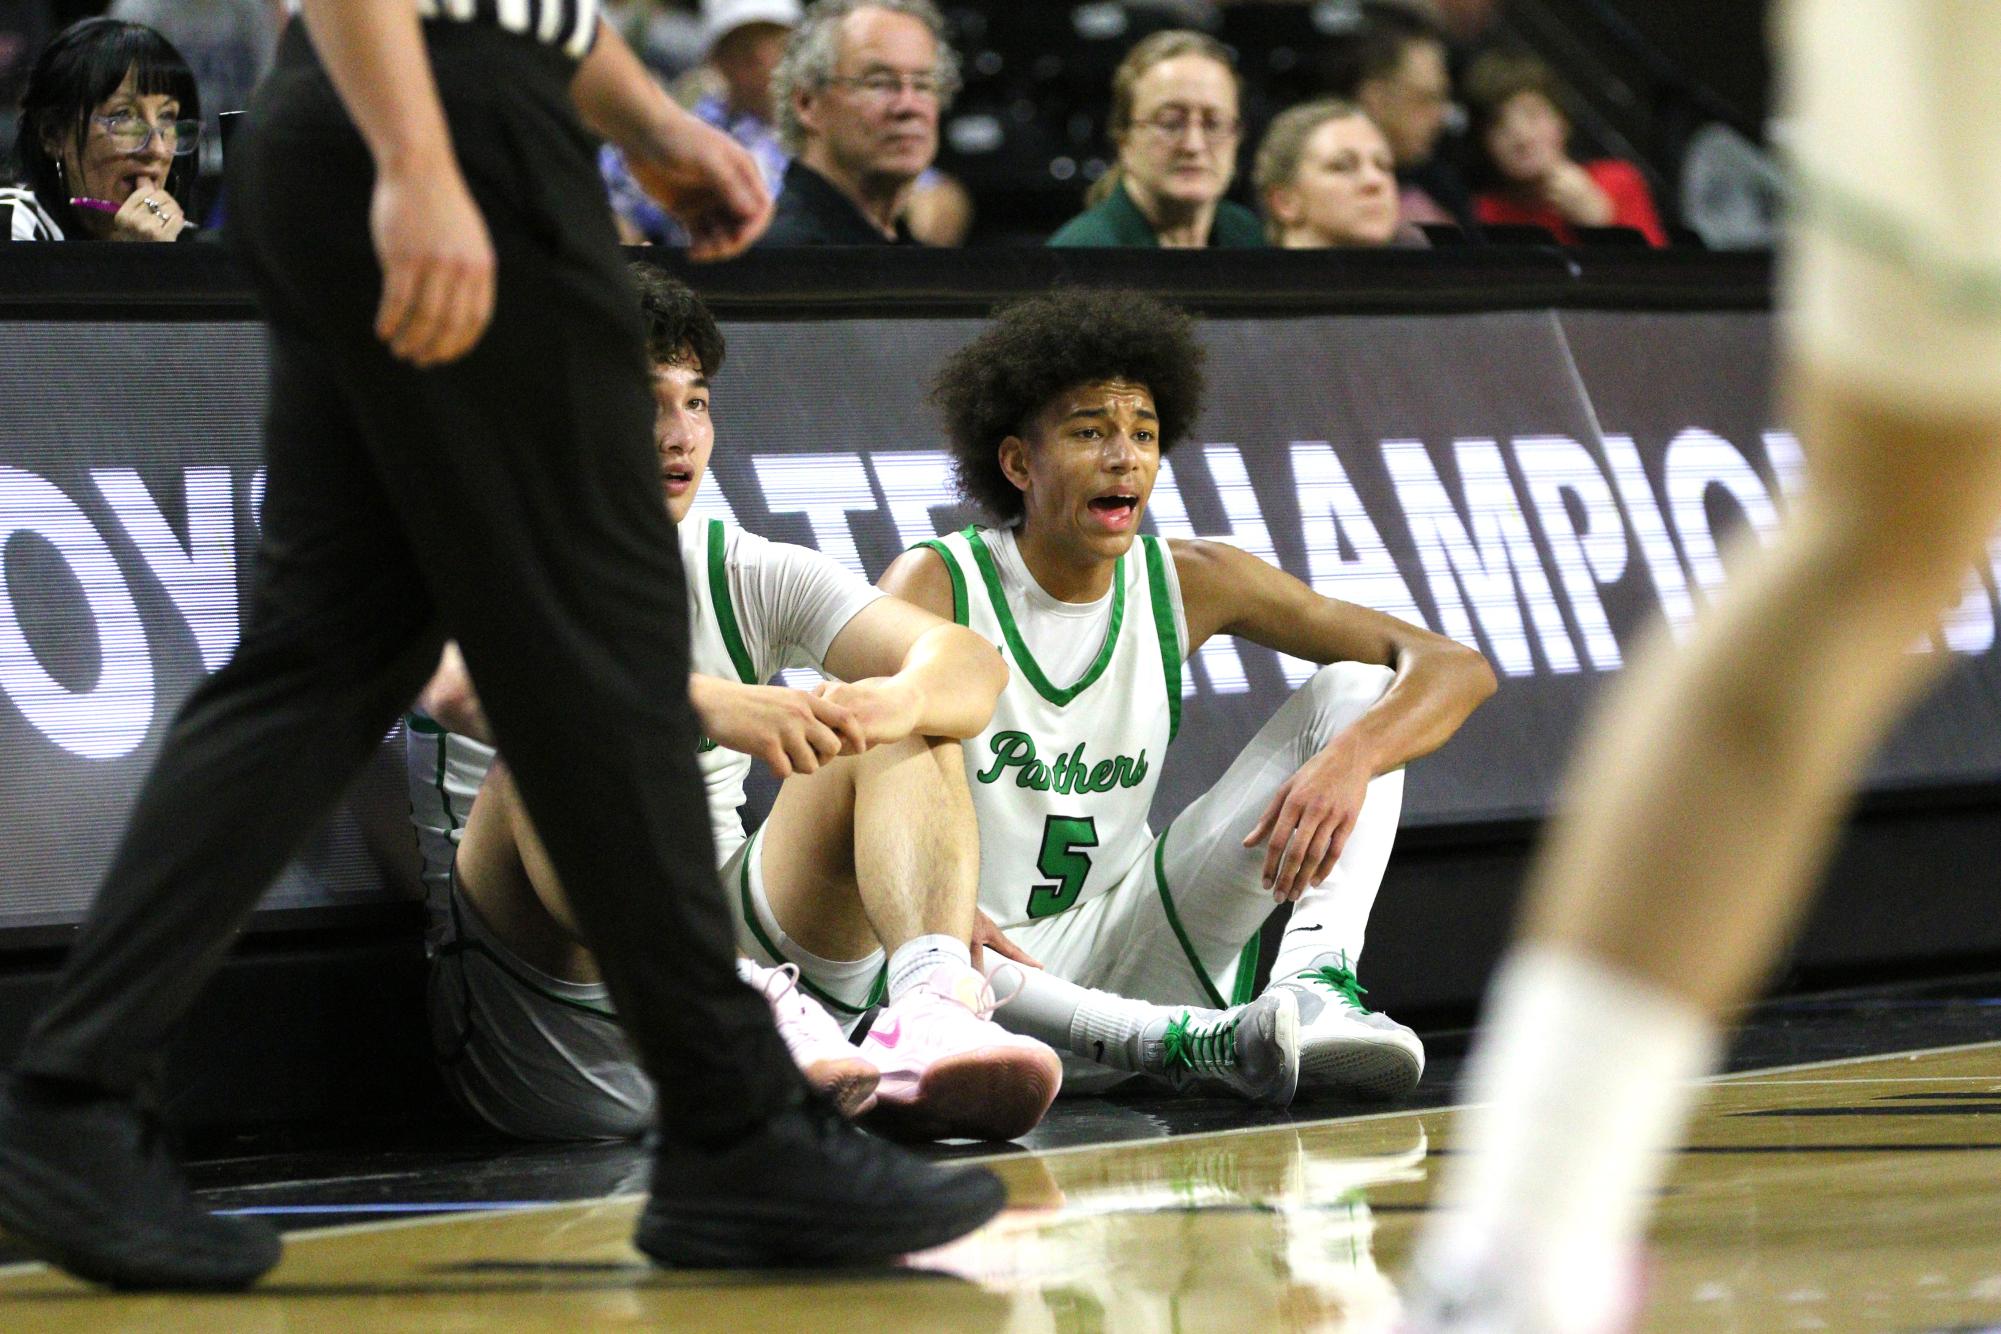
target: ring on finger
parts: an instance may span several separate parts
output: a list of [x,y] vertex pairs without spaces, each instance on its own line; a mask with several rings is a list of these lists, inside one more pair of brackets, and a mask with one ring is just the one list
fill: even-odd
[[164,212],[154,197],[148,196],[141,199],[142,206],[164,221]]

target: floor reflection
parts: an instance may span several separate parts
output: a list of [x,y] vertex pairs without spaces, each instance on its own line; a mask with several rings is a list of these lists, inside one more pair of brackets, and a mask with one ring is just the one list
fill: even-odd
[[1376,1260],[1373,1197],[1424,1182],[1428,1136],[1421,1117],[1409,1116],[1134,1146],[1089,1154],[1058,1154],[996,1165],[1008,1181],[1014,1205],[998,1222],[962,1243],[914,1258],[913,1265],[962,1277],[1012,1299],[1008,1330],[1246,1329],[1372,1332],[1390,1329],[1400,1310],[1395,1288]]

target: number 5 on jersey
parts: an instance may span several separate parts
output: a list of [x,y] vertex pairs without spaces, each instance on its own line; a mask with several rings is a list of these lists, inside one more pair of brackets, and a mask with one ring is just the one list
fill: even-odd
[[1026,913],[1031,920],[1064,912],[1075,903],[1083,888],[1091,867],[1090,856],[1083,849],[1095,848],[1099,842],[1095,827],[1095,817],[1052,816],[1047,816],[1037,866],[1040,873],[1057,883],[1036,885],[1031,888]]

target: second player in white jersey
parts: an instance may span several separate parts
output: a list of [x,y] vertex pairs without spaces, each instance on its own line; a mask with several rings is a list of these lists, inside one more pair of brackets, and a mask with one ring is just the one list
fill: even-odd
[[[1056,1093],[1061,1065],[1044,1045],[991,1024],[992,992],[970,964],[968,941],[977,906],[977,843],[957,742],[985,725],[1006,674],[998,656],[979,636],[876,590],[823,555],[689,515],[713,447],[708,378],[724,354],[720,330],[691,292],[647,267],[633,269],[652,335],[660,482],[678,530],[690,609],[690,696],[707,735],[698,749],[715,846],[747,981],[764,988],[795,1057],[817,1089],[852,1115],[874,1111],[899,1134],[1010,1138],[1033,1127]],[[594,958],[568,916],[568,901],[504,763],[492,762],[467,811],[458,806],[483,757],[433,726],[413,729],[413,807],[434,822],[427,839],[442,907],[431,993],[433,1028],[447,1080],[467,1105],[498,1128],[536,1137],[631,1134],[645,1124],[653,1096],[610,1016]],[[452,654],[426,694],[436,716],[481,731],[473,684]],[[787,780],[766,823],[747,840],[739,811],[753,756]],[[850,1023],[883,1001],[885,1040],[849,1045],[828,1012]],[[810,692],[763,684],[790,666],[813,666],[830,679]]]
[[[686,521],[678,527],[690,609],[690,673],[704,679],[692,687],[697,695],[717,680],[758,686],[794,666],[822,669],[828,648],[856,614],[884,595],[817,551],[766,539],[712,519]],[[495,750],[472,736],[446,730],[420,708],[407,718],[406,763],[413,821],[418,833],[434,933],[446,914],[446,880],[474,802],[495,758]],[[696,757],[704,783],[718,867],[725,867],[746,839],[741,810],[753,757],[705,738]]]

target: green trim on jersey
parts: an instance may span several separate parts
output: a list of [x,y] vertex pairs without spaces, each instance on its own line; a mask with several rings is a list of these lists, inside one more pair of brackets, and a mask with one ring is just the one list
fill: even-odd
[[950,578],[953,602],[953,619],[956,625],[969,626],[969,602],[965,577],[956,559],[942,542],[934,539],[924,541],[916,545],[931,549],[941,558]]
[[452,736],[433,719],[419,714],[408,714],[404,720],[412,732],[438,737],[438,765],[430,777],[430,785],[438,794],[438,808],[444,811],[444,835],[447,839],[458,831],[458,816],[452,815],[452,796],[443,784],[452,748]]
[[714,606],[718,627],[733,664],[742,682],[749,685],[758,685],[754,663],[742,637],[729,592],[726,561],[726,533],[721,520],[710,519],[707,562],[712,602]]
[[803,967],[783,953],[765,932],[757,915],[751,893],[749,872],[751,860],[757,853],[756,843],[761,836],[761,829],[746,846],[739,870],[739,887],[742,916],[753,937],[771,958],[801,967],[797,982],[801,989],[824,1005],[849,1017],[857,1017],[885,1001],[887,988],[887,964],[879,971],[862,1006],[855,1007],[823,991],[808,978]]
[[1065,706],[1094,683],[1104,672],[1114,656],[1125,610],[1124,555],[1118,558],[1113,574],[1113,594],[1111,612],[1104,641],[1096,658],[1079,681],[1067,688],[1055,687],[1040,668],[1022,637],[1010,609],[995,561],[975,528],[969,526],[963,533],[974,556],[1009,649],[1023,675],[1044,699],[1059,707]]
[[1164,543],[1154,537],[1141,536],[1153,614],[1164,672],[1170,720],[1170,744],[1178,734],[1182,708],[1181,683],[1181,653],[1163,561],[1172,557],[1163,555]]
[[1226,1002],[1201,962],[1179,918],[1164,870],[1164,851],[1167,834],[1172,829],[1172,824],[1155,840],[1153,857],[1156,887],[1162,902],[1165,918],[1210,1003],[1219,1009],[1245,1004],[1254,998],[1255,977],[1261,953],[1261,929],[1250,936],[1237,961],[1231,999]]

